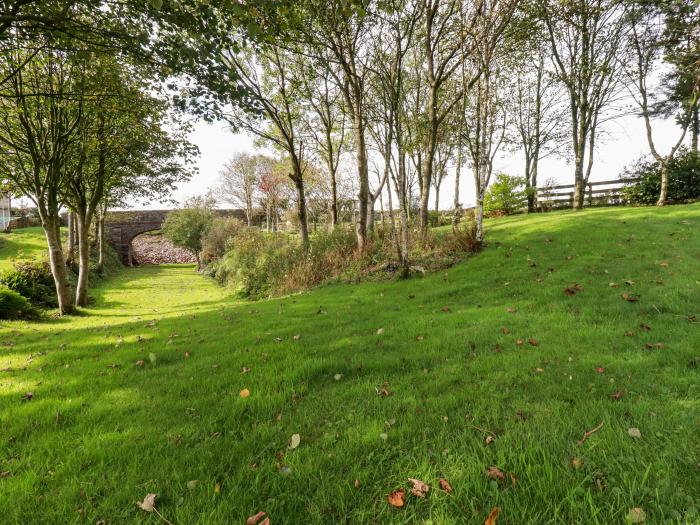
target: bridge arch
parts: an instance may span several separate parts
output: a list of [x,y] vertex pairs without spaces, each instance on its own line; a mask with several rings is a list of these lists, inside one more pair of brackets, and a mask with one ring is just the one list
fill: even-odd
[[[123,264],[128,266],[132,266],[131,253],[131,243],[134,238],[143,233],[161,229],[166,217],[173,210],[136,210],[134,211],[109,211],[105,218],[105,240],[115,251]],[[218,216],[232,217],[245,221],[245,211],[237,210],[214,210]]]

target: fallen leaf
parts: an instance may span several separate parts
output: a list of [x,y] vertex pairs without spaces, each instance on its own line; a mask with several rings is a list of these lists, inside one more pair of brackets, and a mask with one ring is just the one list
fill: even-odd
[[293,336],[293,340],[295,340],[296,341],[300,339],[300,334],[297,334]]
[[486,472],[487,479],[499,480],[497,481],[504,482],[505,480],[505,474],[498,468],[494,466],[489,466]]
[[642,523],[646,520],[646,516],[645,511],[641,508],[638,507],[630,509],[627,515],[627,521],[633,524],[637,524]]
[[384,328],[379,328],[376,333],[378,335],[382,335],[384,332]]
[[11,472],[9,471],[0,471],[0,478],[2,478],[10,476]]
[[189,490],[194,490],[196,487],[198,483],[198,480],[189,480],[186,485]]
[[155,363],[157,359],[157,358],[156,354],[151,352],[150,354],[149,352],[149,359],[151,363]]
[[600,374],[604,373],[605,372],[605,368],[601,366],[599,366],[595,368],[595,371]]
[[651,331],[651,326],[647,324],[642,323],[638,326],[644,331]]
[[136,361],[135,365],[138,366],[143,366],[144,364],[144,360],[139,360],[137,361]]
[[429,491],[430,487],[422,481],[414,478],[409,478],[409,480],[413,485],[411,492],[414,496],[424,498]]
[[501,328],[502,333],[505,334],[509,334],[509,330],[508,327],[505,326]]
[[247,398],[250,396],[250,392],[249,389],[245,388],[239,392],[239,396],[243,398]]
[[221,483],[217,481],[214,486],[214,493],[218,495],[220,495],[221,491]]
[[359,479],[355,479],[354,483],[354,487],[357,488],[359,488],[361,485],[361,483]]
[[241,374],[245,374],[250,372],[251,370],[251,368],[244,366],[241,369]]
[[516,313],[518,311],[517,307],[509,307],[505,310],[509,313]]
[[633,427],[628,429],[628,434],[630,437],[637,438],[642,438],[641,433],[639,429],[635,427]]
[[153,493],[148,493],[144,498],[142,502],[135,503],[143,510],[147,512],[153,512],[155,509],[155,501],[157,496]]
[[632,337],[634,335],[632,331],[628,330],[629,331],[625,331],[624,335],[628,337]]
[[404,502],[405,492],[402,488],[398,490],[393,492],[388,495],[387,498],[389,504],[395,507],[400,508],[404,506]]
[[495,437],[489,434],[487,434],[484,440],[485,445],[489,445],[495,442]]
[[500,508],[498,507],[494,507],[489,514],[486,519],[484,523],[484,525],[496,525],[497,521],[497,518],[500,512]]
[[379,437],[384,441],[386,441],[388,438],[388,434],[386,433],[380,433]]
[[577,457],[575,457],[571,459],[571,463],[572,467],[576,470],[580,469],[583,464],[583,460]]
[[34,395],[32,391],[28,391],[22,396],[22,400],[24,400],[28,401],[32,399]]
[[387,397],[392,395],[392,393],[389,389],[389,385],[386,381],[381,387],[375,387],[376,394],[382,397]]
[[417,341],[422,341],[424,340],[424,336],[420,335],[419,334],[416,338]]
[[668,262],[661,262],[660,265],[661,267],[665,267],[664,268],[669,266]]
[[619,401],[623,395],[623,392],[620,390],[618,390],[612,394],[609,395],[609,398],[614,401]]
[[[261,511],[256,514],[247,518],[245,525],[270,525],[270,520],[266,516],[266,512]],[[260,523],[259,520],[264,517],[266,518]]]
[[532,338],[530,338],[529,337],[528,342],[531,346],[535,347],[539,345],[539,343],[536,339]]
[[191,356],[190,352],[188,351],[187,350],[184,354],[185,359],[186,358],[190,358]]
[[629,302],[635,302],[639,300],[640,296],[639,294],[631,294],[623,293],[621,296],[623,299]]
[[451,493],[453,490],[449,482],[444,478],[440,478],[438,483],[440,488],[447,493]]
[[517,339],[515,342],[515,344],[519,346],[523,345],[524,341],[521,339]]
[[298,434],[293,434],[290,439],[288,447],[291,451],[295,449],[299,446],[300,442],[300,435]]
[[342,380],[343,374],[338,373],[334,375],[335,382],[336,381],[340,381],[341,378]]

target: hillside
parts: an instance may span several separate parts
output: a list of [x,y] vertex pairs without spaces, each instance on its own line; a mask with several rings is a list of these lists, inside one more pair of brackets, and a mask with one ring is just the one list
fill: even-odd
[[[700,377],[700,204],[664,208],[606,209],[505,218],[488,223],[488,248],[448,271],[406,281],[326,286],[304,294],[261,302],[240,302],[186,265],[125,268],[94,290],[95,303],[83,316],[35,323],[0,323],[0,502],[6,523],[164,523],[134,505],[150,492],[158,495],[158,511],[173,524],[245,523],[246,517],[265,510],[273,523],[433,524],[482,523],[493,507],[501,507],[498,524],[622,524],[632,509],[643,509],[647,523],[696,523],[700,518],[697,496],[700,492]],[[432,486],[425,499],[412,496],[408,478],[417,478]],[[404,508],[389,506],[387,495],[402,488],[406,491]],[[450,494],[438,487],[440,477],[450,481]]]

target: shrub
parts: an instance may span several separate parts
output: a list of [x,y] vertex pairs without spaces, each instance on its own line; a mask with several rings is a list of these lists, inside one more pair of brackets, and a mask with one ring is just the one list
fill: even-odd
[[202,242],[212,223],[213,219],[213,215],[211,209],[211,202],[205,198],[196,198],[186,203],[186,208],[170,212],[163,224],[162,231],[165,236],[176,246],[187,249],[195,255],[199,268],[200,264],[200,254],[202,250]]
[[[626,183],[623,192],[625,198],[630,204],[645,205],[652,205],[656,203],[659,197],[661,186],[661,170],[658,162],[640,159],[633,165],[625,169],[620,178]],[[669,166],[669,188],[668,201],[673,202],[682,202],[700,198],[700,154],[684,149],[679,151]]]
[[38,313],[28,300],[17,292],[4,287],[0,287],[0,319],[10,320],[14,319],[31,318],[36,318]]
[[451,214],[433,210],[428,212],[428,216],[429,222],[430,227],[437,227],[446,225],[450,223]]
[[0,283],[9,289],[16,292],[26,298],[33,304],[38,306],[57,307],[57,302],[54,282],[48,261],[19,261],[14,263],[13,267],[4,271],[0,275]]
[[484,211],[487,216],[510,215],[516,212],[527,205],[526,194],[524,190],[525,180],[521,177],[510,176],[504,173],[497,173],[494,181],[485,193],[484,206]]
[[215,218],[212,222],[210,227],[202,241],[202,260],[206,265],[222,258],[230,247],[230,243],[242,229],[246,227],[242,222],[237,219],[231,218]]

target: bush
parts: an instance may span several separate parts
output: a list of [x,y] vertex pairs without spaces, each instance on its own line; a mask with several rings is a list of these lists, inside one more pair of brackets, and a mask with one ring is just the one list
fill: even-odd
[[215,218],[212,222],[210,227],[202,241],[202,259],[203,263],[208,264],[221,259],[230,248],[230,244],[234,237],[239,234],[242,229],[247,227],[242,222],[237,219],[229,218]]
[[495,180],[485,193],[484,206],[484,211],[487,216],[512,215],[527,205],[527,197],[524,190],[525,182],[524,178],[520,177],[510,176],[504,173],[497,173]]
[[[661,186],[661,170],[658,162],[640,159],[633,165],[625,169],[620,178],[626,183],[623,192],[625,198],[630,204],[645,205],[655,205],[659,197]],[[678,152],[669,166],[669,189],[668,198],[669,202],[683,202],[700,198],[700,154],[684,149]]]
[[27,299],[36,306],[57,307],[57,302],[55,290],[55,285],[48,261],[19,261],[14,263],[13,267],[4,271],[0,274],[0,283],[9,289],[16,292]]
[[213,214],[211,208],[212,203],[206,198],[195,198],[185,203],[188,207],[170,212],[162,226],[162,233],[176,246],[187,249],[195,255],[199,268],[201,260],[200,255],[202,249],[202,243],[213,221]]
[[38,313],[27,299],[18,293],[5,287],[0,287],[0,319],[9,320],[27,318],[36,318]]
[[450,223],[451,214],[433,210],[428,212],[429,226],[432,227],[437,227],[446,225]]

